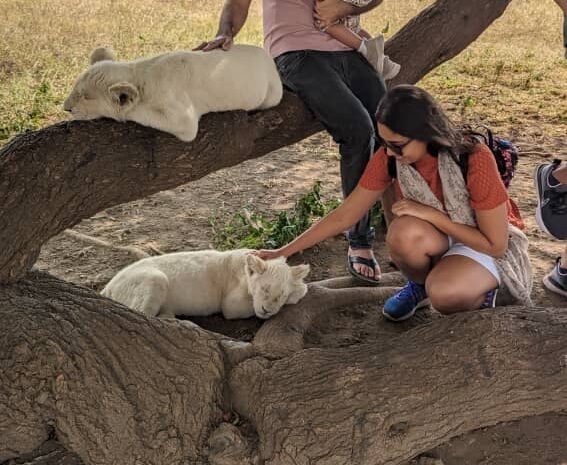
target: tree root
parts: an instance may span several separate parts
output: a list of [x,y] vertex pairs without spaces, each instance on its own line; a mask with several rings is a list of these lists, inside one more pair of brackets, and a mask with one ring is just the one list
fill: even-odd
[[162,255],[164,252],[151,245],[147,247],[151,250],[152,254],[146,252],[140,248],[133,246],[120,246],[95,237],[78,232],[70,229],[66,229],[62,233],[75,240],[104,248],[123,252],[137,259],[147,258],[153,255]]

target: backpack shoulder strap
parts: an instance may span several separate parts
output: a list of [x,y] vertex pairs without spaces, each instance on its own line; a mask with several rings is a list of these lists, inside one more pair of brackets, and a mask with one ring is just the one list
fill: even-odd
[[395,158],[392,156],[387,156],[387,165],[388,175],[394,180],[397,176],[397,167]]
[[466,184],[467,182],[468,172],[469,154],[460,154],[459,157],[459,165],[465,181]]

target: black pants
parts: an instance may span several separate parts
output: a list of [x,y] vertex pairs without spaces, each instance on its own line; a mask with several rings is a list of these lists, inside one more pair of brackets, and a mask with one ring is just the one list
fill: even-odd
[[[356,186],[374,150],[376,125],[375,114],[379,102],[386,90],[383,80],[362,55],[355,51],[337,52],[327,52],[304,50],[285,53],[275,59],[283,84],[298,95],[340,146],[339,150],[341,157],[340,167],[343,195],[348,196]],[[370,225],[370,213],[349,230],[347,236],[350,246],[354,248],[370,248],[374,237],[374,232]]]

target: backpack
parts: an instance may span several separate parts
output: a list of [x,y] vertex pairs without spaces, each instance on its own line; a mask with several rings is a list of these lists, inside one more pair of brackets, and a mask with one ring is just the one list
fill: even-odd
[[[465,134],[480,143],[483,143],[488,146],[495,159],[500,176],[507,190],[515,173],[518,160],[518,150],[510,141],[499,137],[495,137],[490,129],[485,126],[481,126],[484,132],[475,131],[469,128],[465,128]],[[465,180],[467,179],[468,169],[468,155],[461,155],[459,158],[459,164]],[[396,178],[396,163],[394,157],[388,157],[388,173],[392,178]]]

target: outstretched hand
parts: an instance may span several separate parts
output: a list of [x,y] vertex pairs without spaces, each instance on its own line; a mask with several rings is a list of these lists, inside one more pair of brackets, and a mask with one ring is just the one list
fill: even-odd
[[407,199],[402,199],[392,204],[392,212],[397,216],[401,216],[406,215],[411,216],[433,223],[433,219],[441,213],[440,211],[432,207]]
[[281,249],[276,249],[272,250],[260,249],[262,250],[258,250],[251,252],[251,253],[264,260],[268,260],[275,259],[279,257],[285,257],[285,255],[283,254]]
[[221,49],[226,51],[230,49],[233,43],[233,37],[228,34],[220,34],[211,40],[203,42],[198,46],[193,49],[193,51],[208,51],[216,49]]

